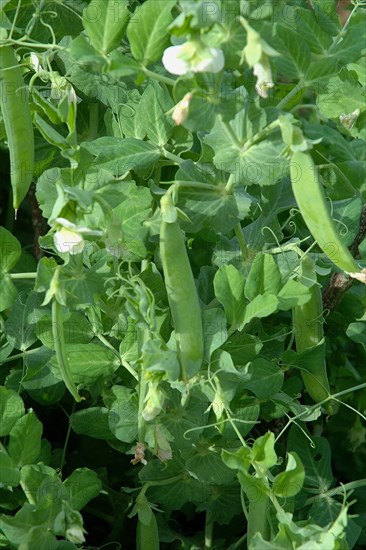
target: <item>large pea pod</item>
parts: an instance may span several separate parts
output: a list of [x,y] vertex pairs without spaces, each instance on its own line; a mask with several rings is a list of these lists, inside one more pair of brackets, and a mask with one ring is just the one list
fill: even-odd
[[291,159],[290,171],[293,191],[297,204],[305,222],[313,237],[323,251],[337,267],[346,272],[359,272],[360,270],[350,252],[341,240],[329,211],[324,190],[318,178],[317,171],[310,154],[306,152],[294,152]]
[[[323,338],[322,297],[319,285],[315,283],[310,289],[311,297],[309,301],[302,305],[294,308],[294,315],[293,320],[296,348],[297,352],[301,353],[319,344]],[[307,370],[301,369],[301,373],[304,385],[311,398],[317,403],[329,398],[330,390],[325,359],[320,361],[311,363]],[[328,402],[325,406],[330,414],[334,411]]]
[[186,380],[195,375],[200,369],[203,358],[203,341],[202,318],[200,305],[196,287],[185,245],[184,235],[177,219],[173,221],[165,221],[164,216],[167,210],[172,207],[169,196],[164,196],[161,200],[161,205],[163,216],[160,231],[160,245],[161,257],[167,293],[175,331],[178,356],[180,362],[182,379]]
[[30,107],[21,70],[12,47],[6,44],[5,46],[0,46],[0,104],[6,132],[10,157],[11,183],[13,194],[13,206],[16,211],[26,195],[32,181],[34,165],[34,140],[33,127]]
[[154,514],[152,511],[150,522],[146,524],[139,520],[137,524],[137,537],[136,535],[137,544],[136,546],[137,550],[159,550],[160,547],[159,542],[159,537],[156,519]]
[[137,497],[136,501],[138,513],[138,518],[136,536],[136,550],[159,550],[160,546],[159,539],[159,533],[156,520],[155,515],[150,506],[145,495],[146,494],[141,494]]

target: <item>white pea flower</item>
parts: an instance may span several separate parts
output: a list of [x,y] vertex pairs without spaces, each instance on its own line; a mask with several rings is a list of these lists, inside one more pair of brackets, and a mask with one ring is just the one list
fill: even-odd
[[84,247],[85,242],[82,236],[77,232],[63,227],[59,230],[55,232],[54,237],[54,241],[57,251],[63,253],[68,252],[73,255],[81,253]]
[[186,94],[183,98],[175,107],[172,114],[172,118],[174,121],[176,125],[180,125],[184,123],[187,118],[189,110],[189,106],[191,101],[193,97],[193,94],[194,93],[190,92]]
[[35,73],[39,73],[43,71],[43,69],[40,63],[38,55],[34,52],[31,52],[29,58],[29,63]]
[[80,253],[83,251],[85,244],[82,234],[101,236],[104,232],[96,230],[93,230],[86,227],[79,227],[65,218],[56,218],[55,221],[60,227],[54,234],[54,243],[58,252],[63,253],[68,252],[72,255]]
[[253,69],[253,73],[257,78],[256,86],[255,87],[258,94],[263,98],[268,98],[268,89],[273,88],[274,86],[270,64],[267,56],[262,54],[260,61],[254,64]]
[[221,71],[224,67],[225,62],[224,55],[221,49],[207,46],[198,41],[188,41],[181,45],[168,47],[164,52],[162,61],[166,70],[172,74],[179,75],[183,75],[189,72],[197,73],[210,72],[216,73]]

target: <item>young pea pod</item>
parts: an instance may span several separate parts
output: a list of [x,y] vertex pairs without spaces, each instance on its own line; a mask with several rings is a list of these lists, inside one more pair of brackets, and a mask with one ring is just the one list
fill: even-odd
[[138,519],[136,537],[136,550],[159,550],[160,546],[159,539],[159,533],[156,520],[155,515],[150,506],[145,495],[141,494],[136,498],[136,503],[138,514]]
[[348,273],[353,272],[361,272],[357,264],[349,251],[340,238],[327,206],[326,197],[322,186],[318,178],[317,171],[310,154],[306,152],[294,152],[291,159],[290,172],[293,192],[298,206],[305,222],[313,237],[324,252],[338,268]]
[[[314,284],[310,289],[311,297],[309,301],[302,305],[294,308],[293,322],[296,347],[297,352],[301,353],[317,345],[323,340],[322,297],[320,288],[318,284]],[[318,362],[314,361],[307,370],[301,369],[301,373],[304,385],[311,398],[317,403],[329,398],[330,390],[325,360],[324,358]],[[325,406],[330,415],[334,411],[328,402]]]
[[6,44],[5,46],[0,46],[0,104],[6,132],[10,156],[11,182],[13,193],[13,206],[16,211],[26,195],[32,180],[34,165],[34,139],[32,119],[28,98],[26,94],[21,70],[12,47]]
[[200,369],[203,358],[203,335],[201,310],[196,287],[185,245],[184,236],[177,219],[174,220],[174,215],[169,219],[168,212],[176,213],[169,196],[164,196],[161,200],[161,205],[163,218],[160,230],[160,250],[167,293],[174,326],[177,345],[178,358],[180,363],[182,380],[186,380],[195,375]]

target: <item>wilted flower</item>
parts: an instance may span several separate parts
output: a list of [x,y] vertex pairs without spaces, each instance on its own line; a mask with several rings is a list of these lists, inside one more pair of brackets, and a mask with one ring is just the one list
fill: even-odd
[[186,94],[185,95],[181,101],[176,105],[172,114],[172,117],[176,125],[180,125],[184,123],[187,118],[189,110],[189,106],[193,96],[193,92],[190,92]]
[[219,72],[223,69],[225,62],[224,56],[222,50],[218,48],[210,47],[206,46],[197,40],[191,40],[181,45],[168,47],[164,52],[162,61],[166,70],[172,74],[179,75],[183,75],[189,72],[197,73],[206,72],[211,72],[215,73]]
[[253,69],[253,73],[257,78],[256,86],[255,87],[257,92],[261,97],[266,98],[268,97],[268,89],[273,88],[274,86],[270,64],[267,56],[262,54],[260,61],[254,64]]
[[248,65],[253,68],[253,72],[257,79],[256,85],[255,87],[257,92],[261,97],[266,98],[268,97],[268,89],[273,88],[274,86],[271,69],[268,56],[275,56],[279,53],[270,46],[261,38],[260,34],[256,31],[246,22],[244,18],[241,18],[241,22],[247,32],[247,43],[243,50],[242,57],[242,61],[245,59]]

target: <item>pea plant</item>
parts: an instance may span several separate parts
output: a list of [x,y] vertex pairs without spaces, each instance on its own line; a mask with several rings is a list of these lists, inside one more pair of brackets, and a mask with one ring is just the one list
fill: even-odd
[[331,0],[2,0],[0,34],[1,179],[0,284],[0,548],[27,550],[117,549],[254,550],[344,550],[366,546],[366,176],[366,75],[365,66],[366,2],[359,0],[341,3]]

